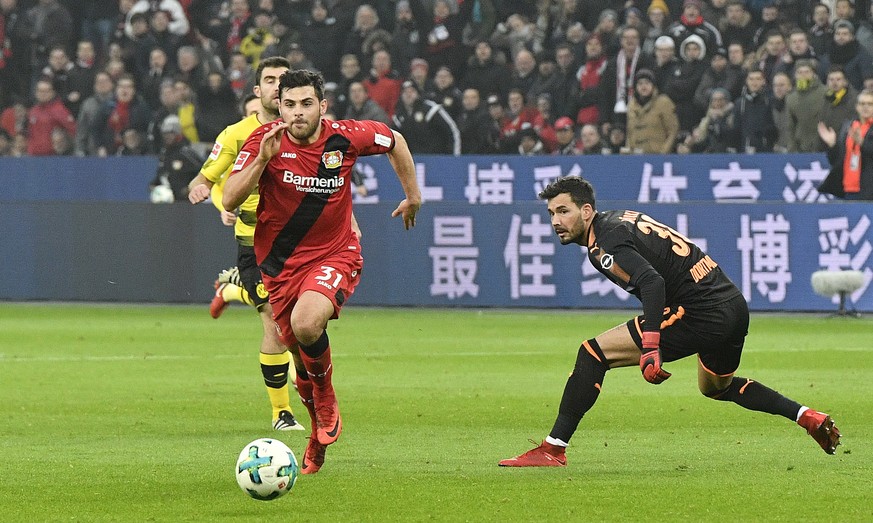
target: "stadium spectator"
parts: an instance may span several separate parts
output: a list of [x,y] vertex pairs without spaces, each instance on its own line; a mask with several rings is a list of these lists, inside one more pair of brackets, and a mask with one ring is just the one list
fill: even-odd
[[[312,2],[308,17],[300,29],[299,43],[303,46],[304,53],[312,61],[313,67],[323,73],[327,81],[338,82],[340,78],[338,55],[342,45],[340,28],[335,17],[330,16],[328,8],[323,0],[317,0]],[[287,50],[280,47],[265,52],[265,56],[287,56]],[[291,38],[285,38],[290,44]]]
[[665,95],[658,92],[655,75],[651,70],[642,69],[637,72],[634,81],[634,91],[628,108],[627,121],[626,147],[629,152],[635,154],[667,154],[672,152],[679,128],[679,124],[673,102]]
[[23,99],[30,95],[30,83],[32,74],[31,61],[31,31],[24,12],[16,0],[5,0],[0,3],[0,107],[5,107],[15,98]]
[[381,122],[389,125],[392,121],[381,107],[368,97],[367,92],[364,86],[361,82],[353,82],[349,85],[348,92],[348,102],[346,111],[342,116],[343,119],[363,120],[372,120]]
[[[136,13],[142,13],[151,18],[154,13],[159,12],[164,12],[168,20],[167,29],[179,38],[185,37],[189,32],[190,28],[188,17],[182,4],[179,0],[138,0],[130,9],[127,14],[129,22]],[[132,29],[129,25],[127,29],[129,35]]]
[[489,117],[489,126],[488,139],[491,144],[491,150],[495,153],[512,153],[516,145],[515,136],[507,136],[505,133],[509,127],[510,121],[506,114],[506,110],[498,95],[493,94],[488,96],[487,101],[487,105]]
[[836,0],[834,4],[834,19],[832,21],[836,27],[836,21],[843,20],[848,21],[854,25],[857,23],[855,4],[855,0]]
[[648,5],[647,12],[648,26],[642,48],[643,53],[647,55],[654,55],[657,41],[659,37],[667,35],[667,30],[670,24],[669,18],[669,9],[664,0],[654,0]]
[[873,58],[859,45],[854,36],[854,26],[848,20],[838,20],[834,25],[833,42],[829,52],[820,56],[819,71],[819,78],[825,78],[832,65],[837,65],[843,68],[850,85],[857,89],[862,89],[864,79],[873,73]]
[[832,66],[827,76],[825,96],[820,117],[826,127],[836,130],[840,129],[844,122],[851,120],[856,116],[857,91],[849,84],[845,72],[838,66]]
[[11,137],[26,134],[28,123],[28,107],[20,99],[14,98],[9,106],[3,109],[2,113],[0,113],[0,127]]
[[461,155],[460,134],[455,122],[441,106],[433,101],[422,98],[416,85],[412,82],[407,80],[402,85],[401,95],[396,108],[392,116],[393,128],[404,136],[411,152],[422,154],[442,154]]
[[573,47],[565,43],[559,43],[554,50],[555,62],[555,76],[554,85],[549,92],[551,98],[553,115],[575,117],[578,111],[580,80],[575,76],[580,65],[576,60]]
[[743,72],[740,68],[729,67],[726,50],[720,49],[715,52],[710,60],[710,66],[704,73],[695,91],[694,98],[695,106],[702,110],[706,110],[706,108],[709,104],[710,94],[714,88],[725,88],[729,93],[729,100],[732,100],[739,96],[743,86]]
[[74,116],[58,97],[51,81],[47,80],[37,80],[34,89],[35,104],[28,110],[28,125],[26,130],[27,142],[27,154],[33,156],[42,156],[55,154],[52,139],[53,129],[60,128],[72,135],[76,133],[76,124]]
[[513,13],[507,17],[505,21],[498,23],[490,39],[492,46],[502,52],[510,62],[514,62],[519,52],[526,51],[531,54],[542,50],[541,42],[537,40],[538,34],[535,23],[523,14]]
[[102,157],[113,154],[122,144],[122,132],[129,128],[134,128],[142,132],[146,131],[149,123],[151,112],[146,102],[137,93],[133,77],[129,75],[124,75],[116,82],[114,99],[102,107],[95,120],[95,124],[93,128],[94,136],[94,142],[97,147],[97,154]]
[[778,137],[778,130],[773,119],[772,103],[767,88],[767,81],[760,69],[753,68],[747,74],[741,96],[734,101],[733,120],[730,124],[733,128],[733,146],[737,151],[751,154],[755,153],[772,152]]
[[493,47],[487,40],[480,40],[475,44],[473,55],[469,58],[462,84],[463,88],[473,88],[483,95],[494,94],[503,97],[507,96],[510,83],[510,72],[505,63],[505,58],[502,54],[500,59],[496,58]]
[[578,142],[578,154],[587,155],[602,155],[610,153],[600,134],[598,127],[593,124],[587,124],[582,126],[580,133],[580,138]]
[[51,81],[55,91],[67,107],[75,114],[74,109],[77,109],[79,98],[74,95],[75,101],[70,99],[71,85],[70,74],[75,66],[69,59],[65,46],[59,46],[52,48],[49,52],[48,64],[42,68],[41,75],[41,79],[46,79]]
[[667,85],[672,79],[680,74],[682,63],[677,57],[676,53],[675,44],[671,37],[664,35],[656,41],[654,49],[655,64],[653,71],[656,77],[656,85],[662,93],[664,92]]
[[[101,52],[107,48],[112,36],[114,22],[119,13],[119,0],[93,0],[86,2],[82,2],[83,17],[82,18],[82,30],[81,39],[89,41],[93,43],[96,50]],[[131,6],[133,2],[129,2]]]
[[779,18],[779,6],[775,3],[766,3],[761,9],[760,22],[753,38],[753,49],[758,49],[764,45],[771,34],[776,33],[782,34]]
[[556,137],[556,145],[552,152],[555,155],[575,155],[580,154],[575,135],[575,126],[573,120],[567,117],[561,117],[555,121],[554,126]]
[[421,0],[409,0],[419,31],[422,44],[422,57],[426,59],[432,68],[436,69],[441,66],[447,66],[457,78],[464,77],[467,55],[466,49],[463,43],[463,32],[466,25],[471,19],[475,2],[466,2],[460,3],[458,10],[454,13],[448,0],[433,0],[432,5],[432,10],[428,13],[424,7],[425,3]]
[[577,24],[581,25],[582,17],[582,0],[563,0],[558,2],[554,2],[547,8],[541,9],[537,23],[538,27],[545,27],[545,36],[543,44],[544,48],[549,49],[554,49],[560,44],[566,42],[566,36],[569,28]]
[[130,20],[131,30],[130,34],[125,33],[122,39],[117,42],[121,49],[121,57],[123,60],[127,71],[138,76],[143,74],[148,71],[150,51],[159,45],[150,30],[148,14],[140,12],[132,16]]
[[68,156],[73,154],[73,141],[70,135],[66,129],[59,127],[54,127],[51,132],[51,136],[52,154],[56,156]]
[[249,29],[252,25],[250,5],[247,0],[230,0],[230,10],[228,15],[212,19],[208,28],[203,28],[204,34],[217,42],[220,56],[225,63],[230,54],[239,51],[242,40],[248,33]]
[[680,130],[689,131],[695,127],[703,116],[702,111],[693,104],[695,91],[708,67],[708,63],[702,60],[706,53],[703,41],[698,35],[692,34],[681,44],[679,52],[682,62],[679,73],[666,83],[664,92],[675,104]]
[[420,93],[427,95],[432,94],[435,90],[435,86],[433,80],[429,78],[429,65],[427,61],[421,58],[414,58],[408,67],[409,73],[408,79],[416,84]]
[[0,157],[5,157],[12,156],[13,148],[13,141],[11,136],[4,130],[0,128]]
[[122,145],[116,150],[115,155],[118,156],[138,156],[145,155],[149,153],[147,145],[142,133],[135,129],[127,129],[122,132]]
[[603,126],[603,128],[607,137],[607,146],[604,152],[606,154],[622,154],[628,152],[625,148],[626,138],[626,125],[622,122],[615,123],[608,123]]
[[248,62],[251,63],[252,67],[256,68],[267,46],[271,44],[275,39],[272,33],[273,22],[276,18],[275,14],[271,11],[260,9],[253,11],[250,17],[251,23],[246,35],[241,39],[239,47],[239,52],[246,56]]
[[869,55],[873,55],[873,2],[868,7],[866,16],[858,21],[856,25],[856,29],[855,38],[859,44]]
[[160,87],[163,82],[172,78],[172,71],[168,63],[168,57],[162,48],[153,48],[149,57],[149,68],[147,73],[140,77],[140,92],[152,110],[156,110],[160,105]]
[[826,4],[818,3],[813,6],[813,23],[807,32],[809,39],[810,46],[814,49],[815,53],[819,56],[829,53],[833,40],[833,29],[831,23],[831,10]]
[[494,141],[488,136],[491,132],[490,119],[487,108],[483,104],[479,91],[474,88],[468,88],[463,91],[462,100],[462,110],[456,119],[456,123],[459,130],[461,142],[461,154],[495,154]]
[[92,95],[85,99],[81,105],[77,118],[77,130],[75,140],[75,154],[79,156],[92,156],[97,155],[96,128],[99,123],[98,119],[104,106],[112,102],[113,98],[115,85],[111,78],[106,72],[100,71],[95,75]]
[[524,156],[537,156],[547,154],[547,151],[538,133],[533,127],[528,125],[520,130],[517,134],[518,140],[517,154]]
[[77,114],[83,100],[89,97],[93,92],[94,81],[96,73],[98,69],[96,65],[96,51],[92,42],[85,40],[80,40],[76,46],[76,59],[73,67],[69,73],[69,88],[66,103],[73,113]]
[[462,100],[463,94],[456,85],[454,76],[450,68],[446,66],[439,66],[436,71],[433,80],[434,90],[427,93],[426,98],[440,104],[451,117],[456,120],[462,109]]
[[754,65],[754,54],[752,53],[746,54],[740,44],[736,43],[732,43],[727,46],[728,67],[744,75],[746,70]]
[[586,41],[590,35],[585,30],[581,23],[577,23],[570,26],[567,30],[565,41],[563,42],[570,46],[573,50],[574,55],[581,60],[581,59],[585,57],[585,49]]
[[288,47],[288,50],[285,56],[292,65],[292,69],[313,69],[314,65],[307,55],[302,45],[296,42],[292,42]]
[[774,152],[783,153],[788,152],[789,148],[789,124],[786,97],[792,89],[792,82],[790,77],[785,73],[775,73],[772,83],[772,96],[771,107],[774,124],[777,130],[777,137],[774,146]]
[[676,45],[680,50],[683,43],[692,35],[698,36],[702,40],[701,48],[704,52],[701,59],[709,59],[716,49],[723,46],[722,38],[718,29],[701,16],[701,0],[684,0],[681,17],[668,28],[667,33],[673,38]]
[[601,109],[603,94],[603,89],[601,82],[605,71],[608,65],[608,60],[603,51],[602,43],[597,35],[591,35],[586,43],[586,57],[585,61],[576,72],[576,78],[578,82],[577,96],[571,108],[575,115],[570,114],[580,126],[589,123],[598,123],[601,119]]
[[200,55],[196,47],[187,45],[179,48],[177,52],[177,69],[173,79],[185,82],[193,88],[197,89],[205,85],[207,76],[210,71],[209,67],[201,61]]
[[751,15],[746,6],[742,0],[731,0],[726,7],[726,13],[725,22],[723,26],[719,28],[722,36],[723,45],[727,45],[731,43],[738,43],[742,45],[744,51],[748,52],[754,49],[753,41],[756,28]]
[[[48,60],[48,55],[53,48],[60,47],[67,49],[71,46],[75,32],[73,25],[73,18],[69,10],[57,0],[38,0],[35,5],[27,11],[26,19],[31,31],[30,37],[32,44],[32,55],[31,62],[33,69],[38,71]],[[46,139],[50,138],[47,134]]]
[[777,72],[785,72],[791,77],[794,71],[794,65],[798,60],[805,59],[816,59],[816,53],[809,44],[808,34],[800,28],[793,28],[789,34],[788,43],[788,51],[782,55],[780,60],[775,67],[774,74]]
[[364,49],[364,43],[368,36],[379,29],[379,24],[380,20],[377,12],[375,8],[368,4],[361,4],[355,12],[353,29],[345,36],[345,41],[342,49],[345,54],[351,53],[356,55],[360,63],[366,63],[370,62],[370,57],[365,56]]
[[810,60],[800,60],[795,65],[795,89],[787,95],[786,100],[788,114],[789,132],[788,136],[789,152],[815,152],[823,150],[817,132],[818,124],[821,120],[822,102],[826,94],[826,87],[822,85],[815,72],[815,62]]
[[601,78],[601,97],[600,118],[601,122],[618,122],[623,124],[626,120],[627,106],[633,94],[633,80],[637,72],[642,69],[652,70],[654,66],[654,60],[641,53],[639,31],[635,28],[624,28],[621,33],[621,51],[607,62],[607,66]]
[[764,52],[757,63],[757,67],[763,71],[766,79],[771,80],[773,75],[778,71],[778,65],[784,62],[784,57],[788,54],[784,36],[777,30],[773,30],[765,36],[766,40],[764,46]]
[[[543,123],[542,118],[536,109],[530,106],[524,93],[519,88],[514,88],[510,90],[507,100],[505,114],[507,118],[507,123],[503,130],[503,136],[508,139],[512,139],[517,141],[517,132],[528,125],[534,127],[541,127]],[[513,147],[517,146],[517,142]]]
[[181,79],[176,79],[173,84],[175,89],[178,101],[178,106],[176,114],[179,118],[183,134],[190,143],[196,143],[200,141],[199,134],[196,124],[196,115],[195,92],[191,84]]
[[207,85],[199,89],[196,94],[195,120],[199,139],[212,142],[225,127],[239,120],[238,101],[232,89],[222,73],[214,72],[207,77]]
[[336,94],[334,105],[335,114],[340,115],[345,115],[348,104],[348,93],[350,84],[354,82],[362,82],[364,78],[357,56],[354,54],[345,54],[340,59],[340,79],[337,83]]
[[181,47],[183,41],[183,37],[171,31],[170,26],[171,21],[169,12],[162,10],[157,10],[152,12],[149,20],[150,32],[156,42],[156,46],[162,49],[166,53],[168,57],[175,57],[179,47]]
[[533,53],[526,49],[522,49],[517,52],[513,61],[513,66],[510,77],[510,89],[517,89],[524,93],[525,97],[528,97],[531,89],[538,80],[539,76],[537,69],[537,62]]
[[162,138],[162,145],[158,158],[158,166],[156,175],[149,186],[150,190],[159,185],[165,185],[172,189],[175,202],[186,200],[188,193],[188,184],[197,174],[204,159],[192,148],[182,133],[182,127],[177,116],[171,115],[165,118],[160,127]]
[[[532,100],[536,100],[541,94],[546,94],[551,98],[553,94],[561,90],[558,83],[561,79],[557,74],[557,67],[555,59],[552,53],[544,52],[537,58],[537,73],[535,81],[530,87],[527,93],[527,97]],[[571,85],[575,88],[575,82]]]
[[543,93],[537,97],[535,104],[535,108],[538,114],[537,121],[540,123],[534,127],[547,152],[553,151],[557,144],[556,131],[553,125],[556,117],[552,110],[551,96],[547,93]]
[[393,116],[400,94],[402,80],[393,68],[391,54],[386,50],[380,50],[373,54],[369,76],[365,78],[363,82],[369,97],[385,110],[389,117]]
[[820,137],[827,147],[828,160],[831,166],[829,174],[818,188],[819,192],[848,200],[873,200],[873,135],[870,131],[873,120],[873,92],[865,90],[858,95],[856,106],[857,116],[843,123],[838,132],[822,123],[819,124],[817,130]]

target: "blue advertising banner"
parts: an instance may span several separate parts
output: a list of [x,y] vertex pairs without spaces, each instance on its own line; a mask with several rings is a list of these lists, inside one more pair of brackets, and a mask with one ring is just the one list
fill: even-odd
[[[817,193],[816,188],[827,175],[829,167],[825,154],[714,154],[708,155],[558,156],[474,156],[452,157],[419,155],[415,157],[418,179],[426,201],[462,201],[473,204],[509,204],[514,202],[535,200],[544,186],[560,176],[579,175],[593,182],[600,201],[629,200],[640,202],[674,203],[691,201],[746,202],[766,201],[793,202],[822,202],[831,198]],[[399,200],[402,196],[401,188],[386,157],[380,156],[360,158],[358,164],[368,190],[368,196],[358,196],[356,201],[363,203]]]
[[[562,246],[555,236],[543,202],[521,202],[510,205],[486,206],[455,202],[424,204],[415,229],[405,232],[399,219],[389,218],[396,203],[358,206],[354,210],[364,233],[362,241],[365,261],[361,284],[352,300],[353,304],[388,305],[619,308],[640,308],[637,300],[601,276],[588,262],[583,249],[576,245]],[[634,202],[622,202],[609,208],[631,208],[643,212],[691,239],[714,259],[742,291],[752,310],[835,311],[837,300],[815,294],[810,283],[812,273],[821,270],[858,270],[864,274],[864,285],[846,299],[848,307],[873,312],[873,257],[873,231],[870,226],[873,209],[868,203],[835,203],[819,205],[761,204],[718,205],[698,203],[686,204],[638,204]]]

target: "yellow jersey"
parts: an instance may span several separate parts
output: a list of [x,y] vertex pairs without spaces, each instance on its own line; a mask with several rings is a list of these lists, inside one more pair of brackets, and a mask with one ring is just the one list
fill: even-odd
[[[252,132],[262,125],[257,116],[253,114],[225,128],[216,139],[211,152],[201,169],[201,173],[212,183],[211,198],[215,206],[220,210],[224,210],[221,202],[224,184],[240,150]],[[254,231],[257,220],[256,213],[259,201],[259,194],[257,187],[240,206],[238,218],[234,228],[236,240],[240,245],[253,246]]]

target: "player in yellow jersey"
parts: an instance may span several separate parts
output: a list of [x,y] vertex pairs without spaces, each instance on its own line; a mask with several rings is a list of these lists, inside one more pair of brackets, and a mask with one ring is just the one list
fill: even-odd
[[[258,312],[263,324],[263,334],[259,357],[263,377],[272,407],[273,428],[277,430],[306,430],[295,418],[290,407],[288,383],[289,369],[292,353],[279,339],[268,298],[254,254],[253,241],[259,195],[255,190],[239,207],[238,214],[220,207],[222,222],[229,226],[232,222],[238,246],[237,264],[242,285]],[[189,184],[189,201],[193,204],[204,202],[214,190],[219,192],[236,159],[238,152],[252,131],[262,125],[278,118],[278,92],[279,76],[291,67],[286,58],[277,56],[262,60],[257,69],[253,92],[260,99],[261,110],[248,115],[240,121],[227,127],[217,138],[210,154],[199,173]],[[296,368],[304,369],[295,348],[293,355]],[[221,204],[221,194],[213,197],[217,207]]]

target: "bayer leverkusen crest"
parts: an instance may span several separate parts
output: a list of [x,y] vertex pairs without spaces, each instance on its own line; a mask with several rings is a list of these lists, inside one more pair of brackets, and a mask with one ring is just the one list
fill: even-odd
[[343,160],[343,153],[340,151],[331,151],[323,153],[322,157],[322,161],[326,168],[331,169],[335,169],[339,168],[342,164]]

